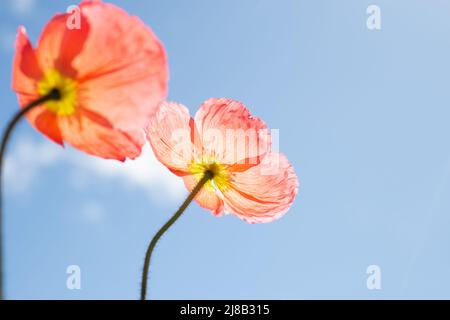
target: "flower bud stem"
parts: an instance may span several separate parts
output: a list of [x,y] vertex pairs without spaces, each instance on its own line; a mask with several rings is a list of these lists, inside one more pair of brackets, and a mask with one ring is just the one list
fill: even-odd
[[0,300],[4,300],[4,285],[3,256],[4,239],[3,236],[3,201],[2,178],[4,157],[6,150],[8,142],[15,127],[19,120],[31,110],[36,107],[47,101],[52,100],[60,100],[60,93],[57,89],[53,89],[46,95],[41,97],[37,100],[33,101],[23,108],[18,111],[10,121],[7,126],[5,130],[1,141],[0,152]]
[[173,224],[183,213],[195,197],[207,182],[212,179],[214,174],[210,171],[206,171],[201,179],[192,191],[178,210],[163,226],[155,235],[151,241],[147,250],[142,274],[141,291],[141,300],[146,300],[147,288],[148,274],[149,272],[150,260],[152,253],[158,241],[162,236]]

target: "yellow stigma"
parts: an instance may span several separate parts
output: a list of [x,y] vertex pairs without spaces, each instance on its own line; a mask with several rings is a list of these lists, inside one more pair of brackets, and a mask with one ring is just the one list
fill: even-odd
[[205,172],[209,171],[213,174],[213,178],[205,184],[205,188],[213,191],[217,189],[222,191],[229,187],[229,173],[227,167],[213,160],[200,160],[202,161],[193,162],[190,166],[190,172],[200,181],[203,176]]
[[61,97],[59,100],[50,100],[45,103],[45,106],[51,111],[55,113],[60,116],[68,116],[72,115],[75,111],[76,107],[77,89],[77,82],[63,75],[55,69],[51,69],[46,71],[43,78],[38,82],[37,87],[38,95],[43,96],[49,93],[56,88],[59,92]]

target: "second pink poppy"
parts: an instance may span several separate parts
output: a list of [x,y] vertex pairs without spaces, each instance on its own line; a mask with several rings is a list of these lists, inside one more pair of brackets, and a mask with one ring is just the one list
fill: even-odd
[[272,152],[270,133],[264,122],[258,118],[252,116],[246,107],[240,102],[224,98],[213,98],[204,102],[192,119],[186,107],[177,103],[167,102],[162,104],[156,114],[151,120],[147,130],[147,136],[158,159],[171,171],[182,178],[189,192],[193,189],[207,171],[212,172],[214,177],[201,189],[195,199],[200,206],[209,210],[215,215],[230,213],[250,223],[270,222],[283,216],[291,206],[298,191],[298,179],[292,166],[283,154]]

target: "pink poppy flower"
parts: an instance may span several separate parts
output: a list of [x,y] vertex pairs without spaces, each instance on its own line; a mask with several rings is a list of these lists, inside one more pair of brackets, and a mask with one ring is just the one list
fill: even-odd
[[298,191],[298,180],[293,168],[284,155],[271,151],[271,140],[269,132],[263,121],[250,115],[249,111],[242,103],[224,98],[211,98],[202,104],[194,118],[190,117],[188,109],[182,104],[163,102],[147,128],[147,136],[158,160],[174,173],[182,178],[188,190],[191,192],[207,171],[213,175],[212,179],[206,183],[194,199],[200,206],[209,210],[215,215],[230,213],[250,223],[270,222],[283,216],[291,206]]
[[145,141],[143,131],[150,118],[167,94],[168,68],[164,48],[152,31],[138,18],[129,15],[123,10],[113,5],[99,1],[82,1],[79,7],[80,11],[79,29],[68,27],[68,21],[72,19],[71,14],[56,14],[47,25],[41,35],[36,48],[33,48],[23,27],[19,27],[16,45],[16,52],[13,65],[13,78],[12,85],[18,96],[19,102],[22,108],[55,89],[59,91],[60,99],[48,101],[28,112],[26,116],[34,127],[55,142],[62,145],[66,142],[79,149],[92,155],[120,160],[132,159],[138,156]]

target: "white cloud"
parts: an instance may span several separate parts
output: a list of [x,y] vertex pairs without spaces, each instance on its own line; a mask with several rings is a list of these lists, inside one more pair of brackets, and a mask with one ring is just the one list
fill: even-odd
[[79,166],[83,167],[91,173],[99,177],[124,181],[128,186],[137,187],[147,190],[150,194],[154,192],[160,194],[162,190],[166,194],[173,198],[177,198],[181,195],[186,192],[182,184],[181,180],[164,167],[155,157],[149,145],[145,145],[141,157],[133,161],[127,161],[124,163],[112,160],[105,160],[84,155],[78,157],[76,161]]
[[11,140],[10,150],[5,161],[5,189],[18,193],[25,192],[34,187],[36,182],[48,167],[58,164],[62,164],[71,167],[67,172],[67,177],[74,188],[86,188],[93,179],[101,180],[114,183],[118,188],[135,188],[144,190],[152,200],[158,200],[161,193],[173,200],[181,200],[187,192],[181,180],[164,167],[155,157],[149,145],[145,146],[141,156],[136,160],[123,163],[115,160],[106,160],[90,156],[69,147],[65,149],[49,141],[37,143],[25,138]]
[[61,156],[57,149],[49,143],[35,144],[29,140],[25,139],[21,139],[14,142],[13,151],[12,153],[6,156],[5,165],[5,184],[7,189],[16,192],[23,192],[27,191],[34,181],[38,178],[40,169],[51,165],[61,159]]
[[25,16],[30,14],[33,10],[35,6],[36,1],[34,0],[9,0],[10,5],[12,12],[19,16]]

